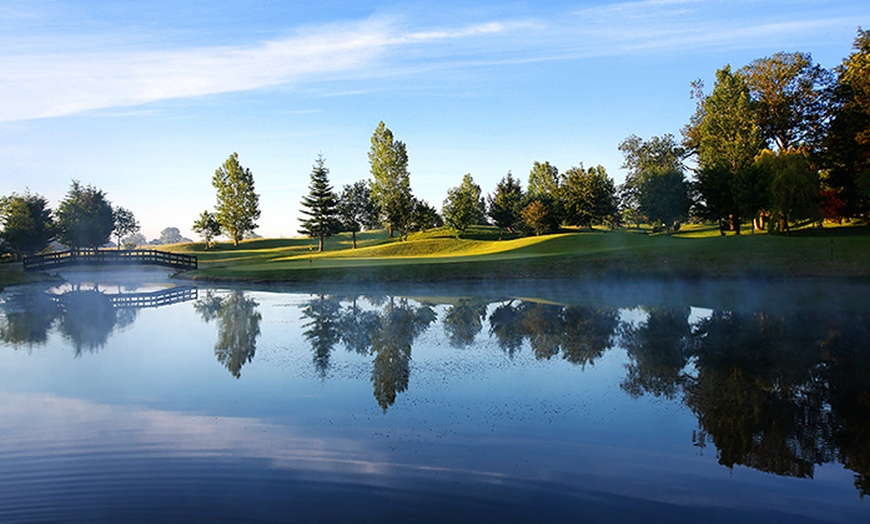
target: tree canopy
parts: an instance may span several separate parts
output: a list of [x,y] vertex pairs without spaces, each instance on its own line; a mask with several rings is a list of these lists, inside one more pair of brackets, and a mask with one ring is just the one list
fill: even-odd
[[113,209],[104,192],[90,185],[82,186],[79,181],[73,180],[66,196],[60,203],[56,212],[56,221],[58,228],[58,240],[72,249],[88,248],[95,249],[107,243],[115,227]]
[[494,194],[487,197],[488,203],[488,214],[498,228],[500,233],[501,239],[504,229],[512,233],[520,223],[521,219],[522,205],[524,197],[523,191],[519,179],[514,179],[510,171],[497,185]]
[[371,138],[371,147],[368,155],[372,177],[372,195],[388,228],[390,237],[394,235],[394,230],[398,229],[403,237],[407,233],[412,216],[414,200],[410,185],[410,175],[408,171],[408,158],[405,144],[401,141],[395,140],[392,132],[381,120]]
[[607,176],[605,168],[600,165],[586,169],[582,165],[574,167],[565,172],[563,181],[560,191],[564,220],[566,224],[591,228],[595,224],[600,224],[610,221],[617,213],[616,192],[613,180]]
[[469,226],[478,224],[485,223],[486,209],[480,186],[475,183],[471,174],[465,174],[460,185],[448,190],[448,195],[443,204],[442,213],[446,225],[458,233],[464,232]]
[[36,253],[45,249],[57,233],[54,222],[47,200],[41,195],[33,194],[28,191],[21,195],[15,193],[0,199],[0,223],[2,227],[0,234],[0,246],[11,251],[19,257]]
[[244,238],[247,233],[251,233],[258,227],[256,223],[260,216],[259,197],[255,192],[253,175],[249,168],[245,168],[239,163],[238,154],[234,152],[215,172],[212,179],[212,184],[217,191],[217,200],[215,217],[220,225],[222,232],[228,236],[236,246]]

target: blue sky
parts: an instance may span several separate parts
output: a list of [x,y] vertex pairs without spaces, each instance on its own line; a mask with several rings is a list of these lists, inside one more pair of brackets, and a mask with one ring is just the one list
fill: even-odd
[[0,195],[31,189],[58,204],[74,179],[104,189],[113,203],[133,210],[149,240],[171,225],[194,239],[190,226],[201,210],[214,208],[213,172],[235,151],[254,175],[262,211],[259,235],[296,237],[299,210],[314,159],[322,152],[335,188],[370,176],[367,156],[370,136],[381,119],[408,147],[413,191],[439,209],[447,192],[469,172],[487,194],[509,170],[525,182],[533,161],[549,161],[563,171],[578,164],[603,165],[618,183],[625,178],[617,145],[630,133],[644,137],[679,132],[694,110],[689,83],[700,78],[711,88],[716,70],[729,63],[735,68],[780,51],[807,51],[823,67],[834,68],[850,51],[858,26],[870,27],[870,10],[863,1],[659,0],[573,2],[493,1],[465,2],[267,1],[80,1],[4,0],[0,7],[0,153],[5,168],[0,183]]

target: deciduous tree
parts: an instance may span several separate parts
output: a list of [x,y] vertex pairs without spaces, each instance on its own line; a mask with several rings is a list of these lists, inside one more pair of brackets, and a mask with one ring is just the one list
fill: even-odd
[[352,184],[344,186],[338,200],[337,210],[343,229],[352,233],[352,245],[355,250],[357,246],[356,233],[364,228],[371,229],[377,226],[377,209],[372,197],[370,186],[367,181],[361,180]]
[[570,225],[589,227],[591,229],[594,224],[601,224],[613,219],[617,213],[616,190],[613,180],[609,178],[603,166],[598,166],[586,169],[582,165],[578,167],[573,167],[565,173],[563,182],[559,192],[564,221]]
[[408,158],[405,144],[401,141],[395,140],[392,132],[381,120],[371,138],[371,147],[368,154],[372,177],[372,195],[388,228],[391,238],[397,228],[402,236],[406,235],[411,219],[414,200],[410,185],[410,176],[408,170]]
[[245,168],[239,163],[238,154],[234,152],[221,167],[216,170],[211,183],[217,191],[217,200],[215,216],[221,227],[222,232],[228,236],[236,246],[244,238],[246,233],[252,232],[258,227],[256,223],[260,216],[259,197],[255,191],[253,175],[249,168]]
[[206,250],[214,244],[214,238],[220,235],[221,231],[220,225],[213,213],[205,209],[194,222],[192,226],[192,230],[203,238]]
[[122,238],[139,232],[140,226],[133,213],[128,209],[118,206],[113,209],[114,228],[113,232],[117,240],[117,245],[119,251],[121,248]]

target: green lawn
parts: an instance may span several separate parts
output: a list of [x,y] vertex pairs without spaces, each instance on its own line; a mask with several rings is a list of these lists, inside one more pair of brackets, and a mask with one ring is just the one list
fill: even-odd
[[731,278],[870,277],[870,229],[863,227],[830,227],[818,230],[801,230],[790,236],[767,235],[763,233],[721,236],[715,228],[694,226],[672,235],[651,235],[642,230],[596,231],[581,230],[537,237],[499,239],[494,228],[479,228],[458,238],[442,229],[412,235],[406,240],[388,239],[383,232],[368,232],[358,235],[358,250],[350,249],[350,235],[341,235],[328,239],[323,254],[308,250],[317,243],[307,239],[251,240],[236,246],[222,244],[206,252],[201,244],[174,245],[173,250],[199,255],[201,269],[186,276],[197,279],[272,282],[349,281],[359,282],[402,281],[412,282],[558,278]]
[[[247,240],[236,246],[224,242],[206,251],[202,242],[160,247],[165,250],[198,255],[200,269],[179,276],[197,280],[300,283],[313,282],[346,282],[375,284],[381,282],[450,282],[555,279],[663,278],[667,279],[736,278],[870,278],[870,228],[856,226],[798,230],[788,237],[761,233],[721,236],[714,226],[689,226],[674,234],[651,234],[642,228],[611,231],[584,229],[537,237],[508,236],[499,241],[496,228],[480,227],[458,237],[442,229],[413,234],[407,240],[389,239],[384,231],[358,233],[358,249],[352,249],[349,233],[327,239],[325,252],[316,253],[316,241],[304,238]],[[0,264],[0,287],[48,278],[44,275],[22,273],[19,263]]]

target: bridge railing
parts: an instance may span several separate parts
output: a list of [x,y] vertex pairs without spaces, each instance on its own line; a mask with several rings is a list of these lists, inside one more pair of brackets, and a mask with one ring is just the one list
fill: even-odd
[[182,270],[198,269],[198,260],[196,256],[153,250],[131,250],[127,251],[107,250],[100,250],[88,251],[62,251],[24,257],[23,266],[26,271],[39,271],[74,265],[157,265]]

